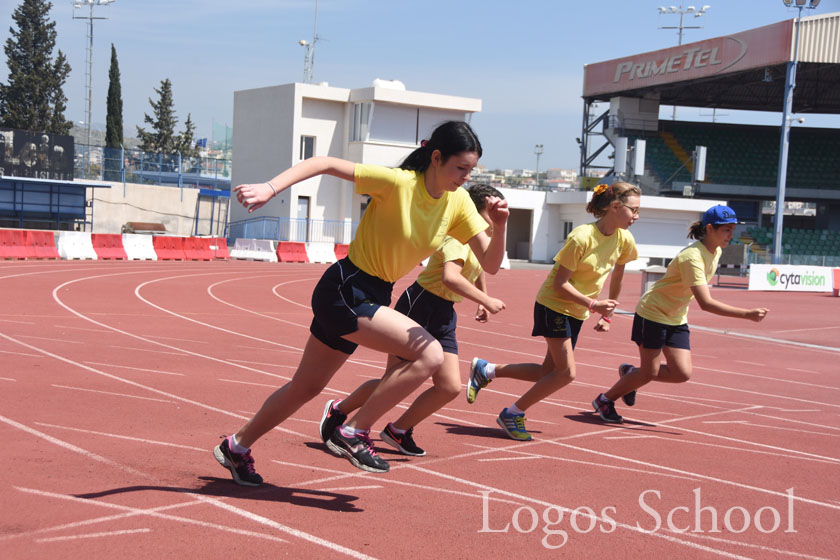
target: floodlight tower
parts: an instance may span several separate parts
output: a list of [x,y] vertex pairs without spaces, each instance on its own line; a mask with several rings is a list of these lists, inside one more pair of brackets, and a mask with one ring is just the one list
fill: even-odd
[[540,184],[539,175],[539,164],[540,156],[544,153],[544,148],[543,144],[536,144],[534,152],[536,156],[536,172],[535,176],[538,188]]
[[[93,38],[93,21],[96,19],[107,19],[107,17],[94,17],[94,6],[101,5],[107,5],[112,3],[116,0],[74,0],[73,4],[74,12],[73,19],[88,19],[88,31],[87,36],[88,42],[88,46],[86,50],[86,78],[87,82],[86,101],[86,117],[85,115],[87,152],[89,154],[91,139],[92,88]],[[80,10],[87,6],[90,9],[88,15],[77,16],[75,10]],[[86,175],[89,157],[85,157],[85,166]]]
[[[662,7],[657,8],[660,14],[679,14],[680,17],[678,26],[660,26],[659,29],[678,29],[678,45],[681,45],[683,41],[683,29],[701,29],[703,26],[696,26],[684,25],[684,16],[691,13],[695,19],[703,16],[710,9],[711,5],[703,5],[699,10],[694,6],[689,6],[684,9],[681,4],[678,9],[676,6]],[[676,119],[676,105],[673,109],[672,121]]]
[[[792,118],[793,98],[798,57],[800,29],[803,9],[815,9],[819,4],[821,0],[795,0],[795,7],[794,0],[783,0],[784,5],[788,7],[794,7],[798,9],[798,15],[796,19],[796,26],[793,61],[787,63],[785,91],[783,109],[783,116],[781,129],[780,152],[777,179],[777,187],[774,232],[774,249],[773,260],[774,264],[781,264],[782,252],[782,241],[784,210],[790,127]],[[797,119],[801,122],[805,119]]]
[[313,78],[315,49],[316,44],[319,39],[317,32],[317,20],[318,0],[315,0],[315,13],[313,33],[313,38],[311,43],[303,39],[302,39],[297,43],[305,48],[304,69],[304,83],[312,83]]

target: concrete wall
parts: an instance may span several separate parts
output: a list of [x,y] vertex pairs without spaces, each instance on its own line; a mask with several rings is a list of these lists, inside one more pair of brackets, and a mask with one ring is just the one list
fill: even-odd
[[170,187],[127,183],[124,189],[123,184],[94,181],[87,181],[95,184],[110,185],[111,188],[87,188],[87,199],[93,201],[93,224],[92,233],[121,233],[122,226],[128,222],[144,222],[163,223],[169,235],[190,236],[195,234],[196,225],[195,221],[196,211],[200,210],[198,229],[198,235],[210,235],[212,222],[212,235],[223,235],[225,230],[228,200],[224,198],[217,198],[215,204],[204,198],[199,209],[197,205],[199,189]]

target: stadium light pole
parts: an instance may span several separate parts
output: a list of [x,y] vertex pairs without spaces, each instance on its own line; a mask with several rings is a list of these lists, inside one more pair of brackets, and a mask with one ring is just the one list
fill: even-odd
[[[679,14],[680,18],[678,26],[660,26],[659,29],[678,29],[678,45],[682,45],[684,29],[701,29],[703,26],[692,26],[684,25],[684,16],[687,14],[693,14],[694,18],[701,18],[710,9],[711,5],[703,5],[699,10],[693,6],[689,6],[684,9],[681,4],[678,9],[676,6],[670,6],[667,8],[662,6],[658,8],[660,15],[665,14]],[[672,120],[676,120],[676,104],[673,108]]]
[[[86,51],[87,73],[87,103],[85,120],[86,124],[86,147],[87,157],[85,157],[85,173],[87,176],[89,165],[89,159],[91,139],[92,87],[93,41],[93,21],[96,19],[108,19],[105,17],[94,17],[94,6],[99,5],[107,5],[112,3],[116,0],[74,0],[73,4],[74,12],[73,19],[88,19],[88,46]],[[89,15],[75,16],[75,9],[81,9],[87,5],[89,8]]]
[[[781,264],[782,254],[783,224],[785,200],[786,178],[791,120],[790,116],[792,112],[799,44],[800,28],[803,9],[815,9],[819,4],[821,0],[795,0],[795,6],[798,10],[794,43],[794,52],[793,61],[787,63],[786,74],[785,93],[784,97],[778,169],[774,231],[774,245],[773,264]],[[786,7],[790,7],[794,4],[794,0],[782,0]]]
[[314,65],[315,47],[317,42],[320,38],[317,34],[317,22],[318,0],[315,0],[315,14],[314,21],[313,38],[311,43],[302,39],[297,43],[305,48],[304,71],[304,83],[312,83],[314,70]]
[[534,152],[536,156],[536,171],[535,178],[536,176],[537,188],[540,184],[539,177],[539,163],[540,157],[544,150],[544,146],[541,144],[536,144]]

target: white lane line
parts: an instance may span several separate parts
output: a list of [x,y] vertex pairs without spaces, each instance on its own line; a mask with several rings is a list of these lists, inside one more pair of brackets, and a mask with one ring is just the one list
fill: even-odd
[[820,372],[816,371],[797,368],[791,368],[787,367],[789,368],[785,368],[786,370],[793,371],[808,373],[815,374],[821,374],[824,372]]
[[319,488],[319,491],[330,492],[341,492],[361,490],[376,489],[381,489],[385,487],[378,485],[369,485],[367,486],[350,486],[346,487],[324,488]]
[[[202,521],[192,518],[160,513],[159,508],[149,509],[142,509],[68,495],[22,487],[12,487],[17,490],[26,493],[48,498],[64,500],[79,504],[92,505],[129,513],[133,515],[142,515],[174,522],[194,525],[205,528],[214,529],[239,535],[260,538],[279,543],[288,543],[289,541],[275,536],[252,531],[243,530],[228,526]],[[198,505],[201,501],[195,500],[181,505]],[[191,497],[196,497],[192,494],[184,493]]]
[[42,340],[50,342],[55,342],[71,344],[84,344],[84,341],[74,341],[61,338],[43,337],[39,336],[19,334],[18,337],[28,339]]
[[149,478],[146,474],[130,467],[120,464],[112,460],[58,439],[22,424],[4,416],[0,415],[0,421],[34,436],[41,438],[67,450],[81,455],[89,459],[111,466],[140,477]]
[[148,397],[145,397],[127,394],[98,390],[62,385],[52,384],[53,387],[79,391],[95,393],[136,399],[168,403],[172,402],[171,400],[167,400]]
[[86,361],[85,364],[92,365],[125,369],[129,369],[135,371],[154,373],[167,375],[178,376],[186,376],[183,373],[171,372],[159,370],[129,366],[120,365],[89,361]]
[[840,390],[840,387],[816,384],[788,379],[782,378],[776,378],[766,375],[750,374],[725,370],[717,368],[704,367],[695,365],[693,369],[700,370],[706,370],[712,372],[760,379],[766,382],[770,381],[818,388],[823,389],[836,390]]
[[3,377],[0,377],[0,380],[14,382],[16,381],[16,379]]
[[35,425],[82,433],[112,438],[139,442],[149,444],[175,448],[192,450],[204,453],[208,449],[184,445],[176,444],[169,442],[156,441],[143,438],[132,437],[123,435],[96,431],[71,427],[39,422],[34,422]]
[[0,353],[6,354],[17,355],[15,356],[36,357],[40,357],[40,356],[36,354],[32,354],[21,352],[10,351],[4,350],[0,350]]
[[50,537],[37,539],[33,542],[40,543],[47,543],[65,541],[70,541],[83,539],[100,538],[115,536],[131,535],[141,533],[148,533],[152,530],[148,528],[141,528],[139,529],[121,530],[117,531],[93,533],[74,535],[55,537]]
[[375,558],[357,551],[282,524],[262,516],[237,507],[217,499],[202,495],[191,493],[186,493],[191,497],[229,512],[288,534],[314,544],[322,546],[336,553],[340,553],[355,558],[367,560]]

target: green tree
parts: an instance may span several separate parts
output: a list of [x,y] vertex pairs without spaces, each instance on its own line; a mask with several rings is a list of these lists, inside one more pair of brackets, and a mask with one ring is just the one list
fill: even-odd
[[121,93],[120,74],[116,51],[112,43],[111,48],[111,62],[109,72],[109,84],[107,96],[107,106],[103,178],[108,181],[119,181],[121,177],[121,169],[122,165],[120,149],[123,141],[123,124],[122,111],[123,107]]
[[177,138],[175,134],[175,127],[178,121],[175,115],[171,81],[167,78],[162,81],[160,88],[153,88],[158,95],[158,99],[155,103],[150,97],[149,102],[153,111],[153,116],[144,115],[144,121],[152,127],[152,131],[149,132],[137,125],[137,133],[140,140],[140,147],[143,151],[157,153],[174,153],[177,149]]
[[105,146],[109,148],[117,148],[121,147],[123,140],[123,104],[121,95],[120,72],[115,48],[113,44],[111,46],[111,60],[109,72],[109,84],[107,96],[107,110],[106,123]]
[[188,116],[184,124],[184,131],[178,137],[177,150],[181,153],[182,157],[196,157],[199,155],[199,151],[195,143],[195,126],[191,119],[191,114],[188,113]]
[[55,23],[47,19],[52,3],[42,0],[24,0],[12,15],[17,27],[10,28],[10,36],[6,41],[4,49],[10,76],[6,84],[0,84],[0,125],[17,129],[69,134],[73,124],[64,117],[67,99],[62,89],[71,69],[63,52],[59,50],[53,61],[53,55],[56,39]]

